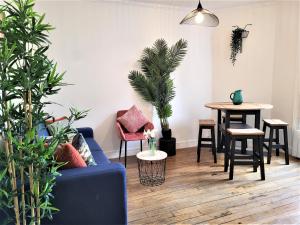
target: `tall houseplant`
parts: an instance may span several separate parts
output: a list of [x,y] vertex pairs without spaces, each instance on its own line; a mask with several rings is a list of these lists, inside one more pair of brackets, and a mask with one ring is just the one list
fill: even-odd
[[60,166],[54,159],[54,152],[57,146],[65,140],[67,134],[72,133],[71,124],[75,121],[85,116],[85,112],[80,112],[71,108],[67,126],[55,132],[51,141],[38,136],[39,125],[44,122],[45,117],[50,116],[44,111],[47,104],[47,97],[56,94],[64,84],[63,75],[56,71],[56,64],[48,58],[47,51],[50,45],[48,38],[48,32],[52,30],[52,26],[44,22],[44,16],[34,11],[34,0],[13,0],[0,6],[1,19],[0,24],[0,87],[1,91],[0,102],[0,124],[1,134],[0,157],[0,210],[7,213],[8,223],[41,225],[42,217],[51,217],[53,212],[57,210],[51,203],[53,197],[52,191],[56,178],[59,174],[57,171]]
[[163,134],[170,131],[168,119],[172,114],[172,107],[170,103],[175,96],[175,88],[170,75],[180,64],[187,52],[187,42],[182,39],[175,43],[173,46],[169,47],[164,39],[158,39],[151,48],[145,48],[141,58],[139,61],[141,67],[141,71],[131,71],[129,75],[129,81],[131,85],[142,97],[146,101],[151,103],[155,108],[159,116]]

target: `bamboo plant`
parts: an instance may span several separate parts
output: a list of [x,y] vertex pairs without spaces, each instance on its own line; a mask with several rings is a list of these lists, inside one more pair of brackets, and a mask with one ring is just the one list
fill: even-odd
[[39,126],[48,115],[45,110],[45,106],[51,103],[46,98],[57,93],[64,85],[63,80],[64,73],[58,73],[56,64],[48,58],[47,51],[51,45],[47,35],[54,27],[44,22],[45,15],[41,15],[34,10],[35,0],[13,0],[0,6],[0,12],[2,16],[0,23],[0,30],[1,34],[0,41],[0,124],[1,134],[0,157],[0,210],[7,214],[7,223],[40,225],[43,217],[52,218],[53,212],[58,210],[51,203],[53,198],[52,191],[56,178],[59,174],[58,169],[61,165],[54,160],[54,153],[58,145],[66,140],[67,135],[73,131],[71,127],[73,122],[84,117],[86,113],[71,108],[67,126],[56,131],[51,141],[47,141],[44,137],[38,137]]

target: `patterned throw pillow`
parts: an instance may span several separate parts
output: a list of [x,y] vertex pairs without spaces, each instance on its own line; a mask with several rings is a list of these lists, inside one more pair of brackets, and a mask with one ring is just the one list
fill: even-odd
[[129,132],[134,133],[136,132],[145,125],[148,121],[143,115],[138,108],[134,105],[123,115],[117,119]]
[[79,133],[75,135],[73,139],[72,144],[77,150],[88,166],[92,166],[97,165],[92,155],[88,145],[85,140],[81,133]]
[[80,155],[78,151],[70,144],[65,144],[58,146],[55,153],[54,152],[54,156],[57,162],[58,162],[67,163],[60,168],[64,169],[68,169],[77,168],[87,167],[86,163]]

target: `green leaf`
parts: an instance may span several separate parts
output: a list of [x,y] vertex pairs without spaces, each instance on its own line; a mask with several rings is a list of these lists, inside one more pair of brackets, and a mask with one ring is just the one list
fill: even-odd
[[4,169],[4,170],[0,172],[0,183],[2,181],[5,176],[7,172],[7,168]]

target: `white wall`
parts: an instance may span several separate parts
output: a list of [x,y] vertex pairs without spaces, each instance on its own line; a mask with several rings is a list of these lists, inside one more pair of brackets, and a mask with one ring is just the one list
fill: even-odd
[[298,74],[299,58],[298,59],[299,49],[299,2],[292,1],[287,4],[286,2],[280,2],[277,7],[276,26],[276,39],[274,49],[275,49],[274,56],[274,68],[273,85],[272,101],[275,106],[272,117],[280,118],[291,124],[293,123],[294,96],[296,85],[296,74]]
[[[115,157],[118,151],[119,143],[114,124],[116,110],[129,108],[134,104],[141,108],[149,118],[153,118],[156,128],[160,129],[158,120],[152,107],[146,103],[133,91],[128,82],[128,71],[137,68],[137,61],[144,47],[149,46],[158,38],[164,38],[171,44],[184,37],[189,43],[188,54],[183,63],[173,75],[175,81],[177,96],[173,102],[174,114],[170,121],[171,126],[179,148],[196,145],[198,119],[210,117],[212,111],[203,107],[205,103],[212,101],[228,101],[230,92],[242,88],[245,101],[251,101],[269,103],[275,105],[273,110],[264,111],[262,117],[276,117],[291,122],[292,116],[293,101],[291,96],[294,90],[294,77],[298,66],[297,53],[298,16],[299,10],[295,1],[277,1],[273,3],[254,4],[217,10],[216,13],[220,19],[220,25],[216,28],[204,28],[196,26],[182,26],[178,24],[188,10],[174,7],[160,6],[152,6],[138,3],[98,1],[42,1],[38,3],[38,10],[47,14],[47,20],[57,28],[51,34],[52,46],[50,55],[58,62],[60,69],[67,71],[66,82],[76,85],[64,88],[53,100],[60,103],[65,107],[53,106],[48,109],[58,116],[66,113],[66,109],[70,106],[76,106],[82,109],[91,109],[88,117],[77,124],[79,126],[91,126],[95,131],[96,140],[110,157]],[[248,23],[252,23],[249,36],[244,42],[243,53],[238,55],[236,64],[233,68],[230,59],[230,37],[233,25],[243,26]],[[132,144],[130,154],[134,154],[138,149],[138,144]]]
[[[293,137],[300,138],[295,136],[300,132],[293,133],[294,117],[299,115],[294,115],[295,109],[299,104],[294,100],[299,101],[298,97],[296,98],[295,94],[299,92],[297,83],[299,75],[299,65],[300,67],[299,58],[299,37],[300,39],[299,32],[300,32],[299,25],[299,2],[291,1],[293,2],[279,2],[277,9],[278,15],[276,19],[276,39],[274,63],[273,90],[272,97],[272,101],[275,107],[272,114],[273,118],[279,118],[289,123],[289,144],[290,148],[296,148],[296,145],[292,145],[292,141]],[[291,149],[290,152],[294,157],[300,157],[298,149]]]
[[[243,93],[244,101],[253,102],[272,103],[272,86],[274,63],[274,54],[275,32],[276,26],[274,22],[275,14],[275,6],[272,4],[260,4],[254,5],[230,8],[219,10],[218,15],[221,21],[220,25],[213,35],[213,80],[212,84],[213,96],[213,101],[228,101],[230,93],[238,89],[242,89]],[[231,51],[230,46],[232,26],[236,25],[243,27],[249,23],[254,25],[247,27],[250,32],[248,38],[244,40],[242,54],[238,54],[235,66],[232,65],[230,58]],[[270,115],[270,111],[263,111],[263,117]]]
[[[295,77],[299,72],[299,1],[288,1],[251,5],[224,9],[217,12],[221,22],[220,26],[213,35],[213,80],[212,84],[213,96],[213,100],[218,101],[229,100],[228,96],[231,91],[242,88],[245,101],[250,101],[274,104],[273,110],[263,112],[262,118],[272,117],[281,119],[292,125],[293,119],[294,95],[296,86]],[[250,32],[248,39],[244,39],[243,53],[237,56],[236,65],[233,67],[230,60],[230,36],[233,25],[243,26],[251,22],[254,25],[247,28]],[[292,136],[290,130],[289,140]]]
[[[66,87],[56,96],[52,100],[64,106],[51,106],[48,110],[58,116],[65,114],[69,106],[75,106],[81,109],[91,109],[87,118],[79,122],[76,126],[89,126],[94,129],[96,140],[110,157],[118,156],[119,141],[115,128],[115,114],[117,110],[127,109],[135,103],[151,120],[154,116],[155,127],[160,129],[158,121],[151,106],[141,100],[128,83],[128,74],[130,70],[137,68],[137,62],[144,47],[152,45],[157,38],[165,38],[170,45],[182,38],[186,39],[189,45],[188,53],[183,63],[174,74],[177,95],[172,104],[174,108],[174,115],[169,121],[179,148],[196,145],[197,131],[197,120],[209,116],[210,112],[204,109],[203,105],[211,100],[211,29],[191,26],[180,26],[178,21],[186,15],[186,10],[176,8],[144,5],[140,4],[99,1],[40,1],[37,5],[39,11],[46,13],[47,20],[57,28],[51,34],[52,45],[50,54],[58,63],[60,69],[67,71],[65,81],[76,85]],[[138,144],[129,145],[132,154],[136,152]]]

